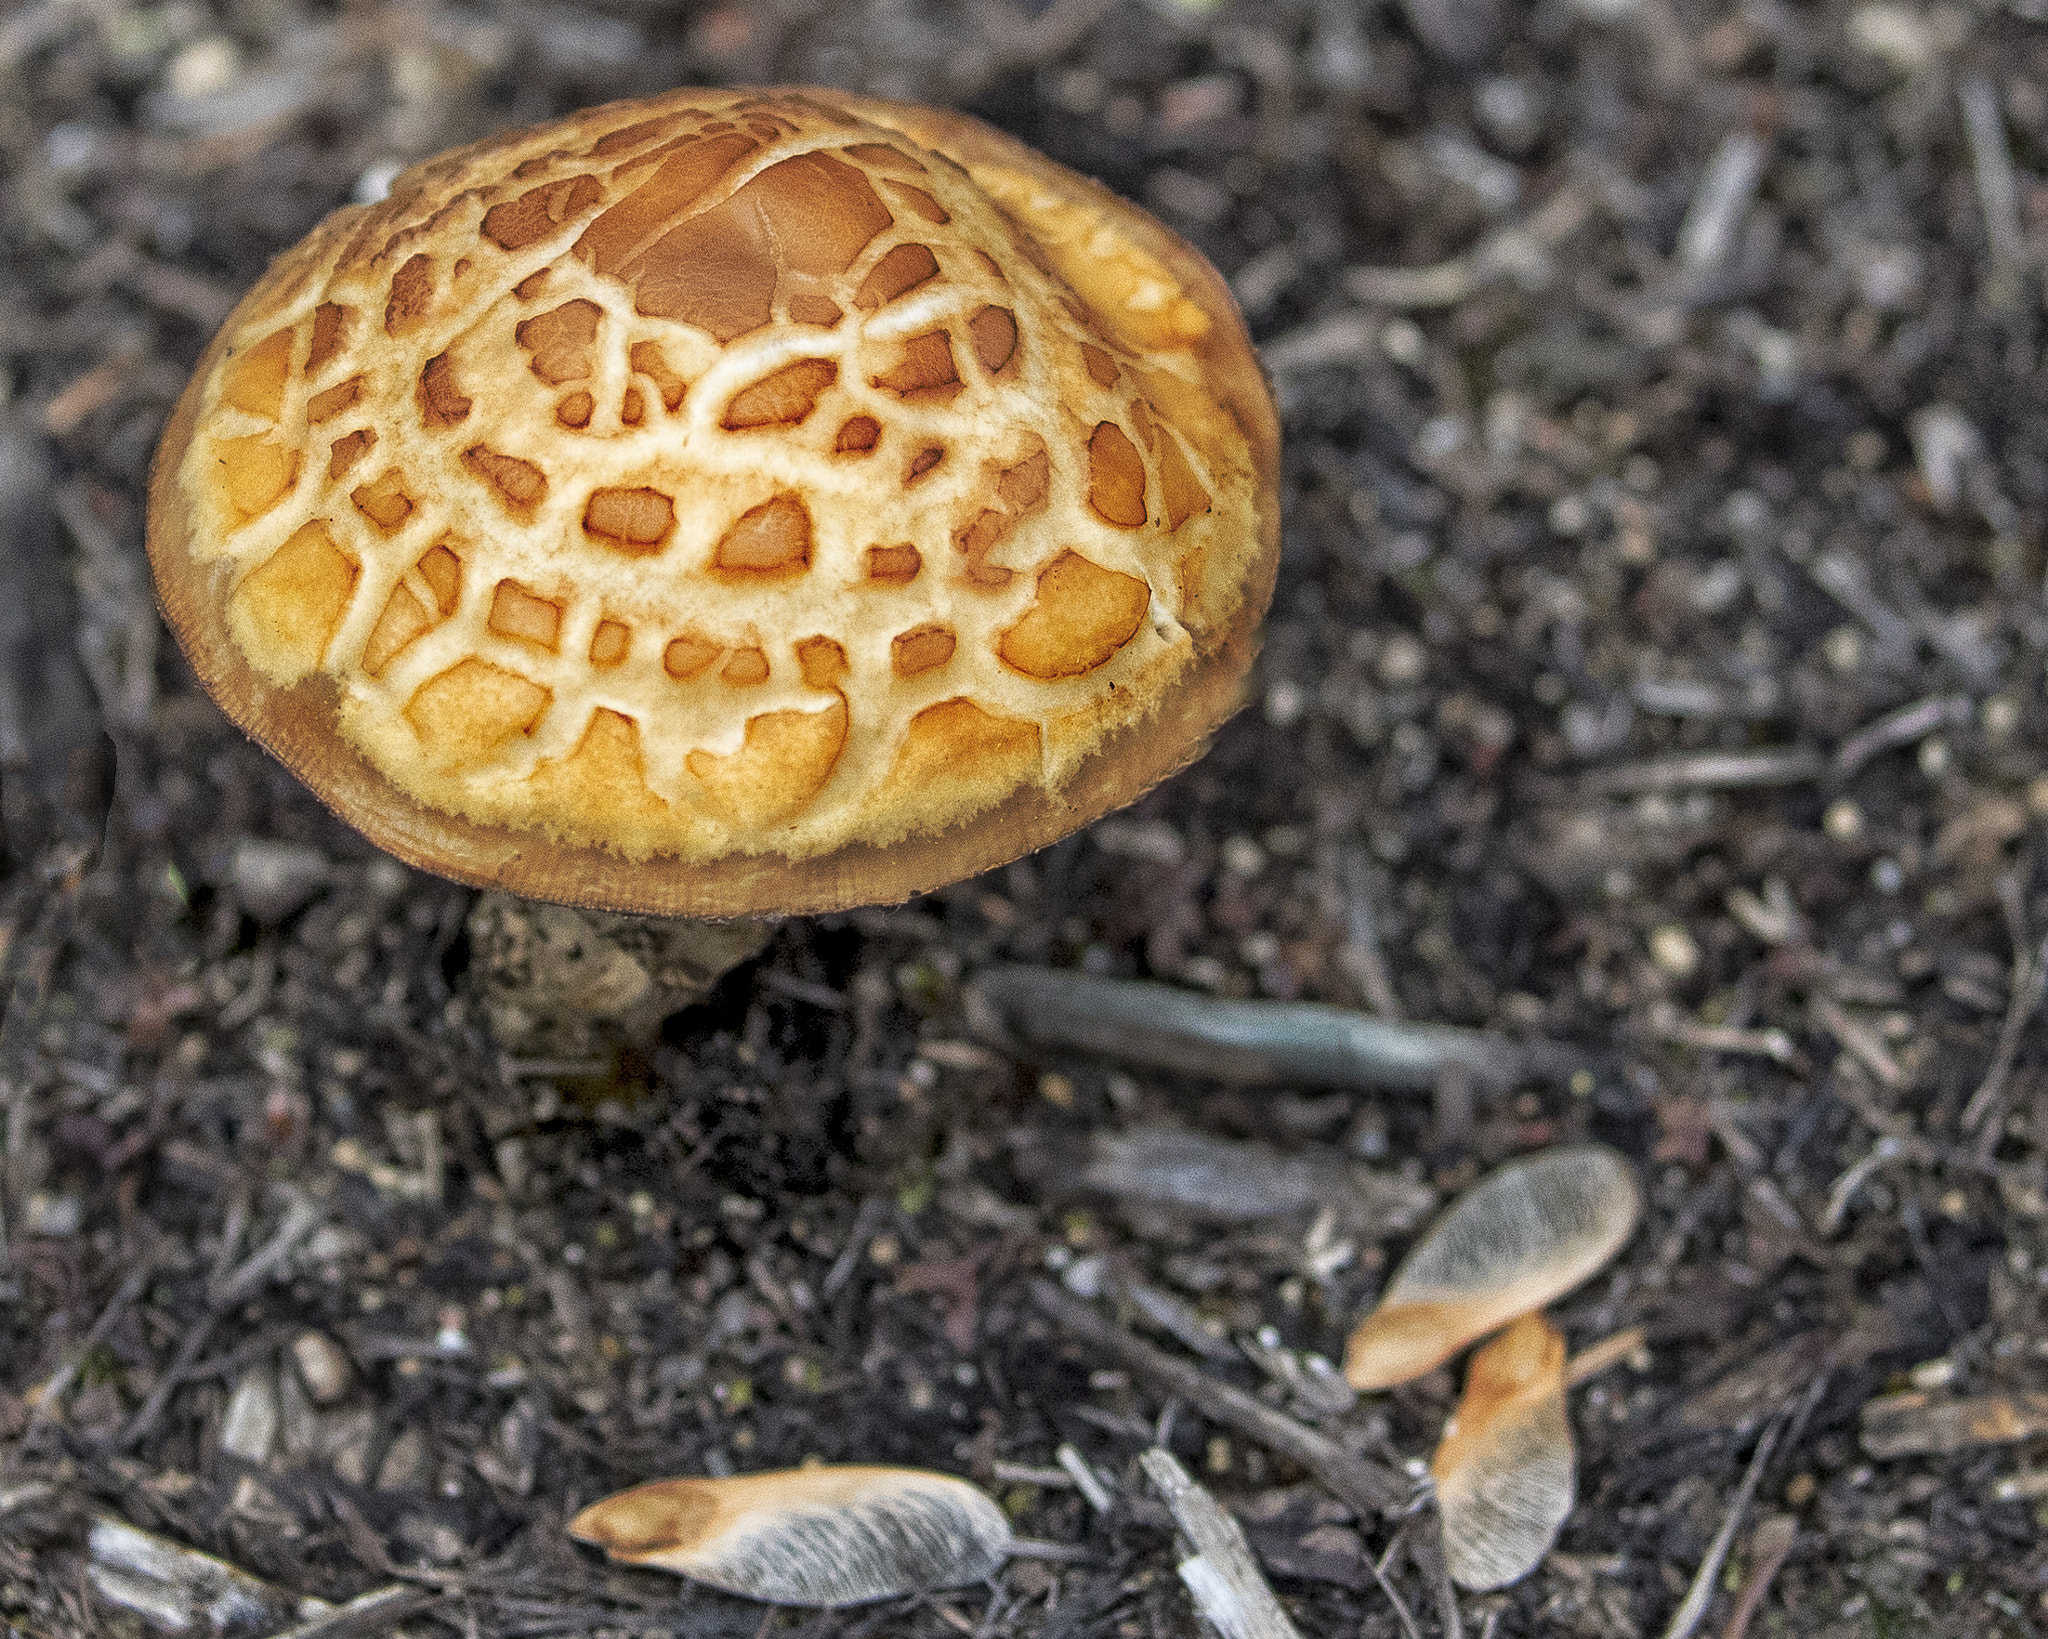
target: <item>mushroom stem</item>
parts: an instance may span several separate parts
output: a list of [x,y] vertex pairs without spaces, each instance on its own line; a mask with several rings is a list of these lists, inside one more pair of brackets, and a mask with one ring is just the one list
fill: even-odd
[[772,919],[712,919],[641,917],[573,908],[492,892],[479,897],[466,922],[471,951],[468,981],[500,1048],[507,1054],[567,1063],[583,1060],[607,1063],[617,1050],[651,1042],[665,1016],[705,999],[729,971],[760,953],[777,923]]

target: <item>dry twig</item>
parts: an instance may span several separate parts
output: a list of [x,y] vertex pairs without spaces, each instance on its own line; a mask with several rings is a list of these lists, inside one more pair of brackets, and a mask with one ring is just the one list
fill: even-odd
[[1300,1639],[1299,1633],[1278,1602],[1251,1551],[1242,1529],[1164,1448],[1154,1447],[1141,1454],[1138,1462],[1172,1514],[1178,1529],[1196,1552],[1180,1566],[1180,1573],[1202,1613],[1228,1639]]
[[1773,1580],[1789,1556],[1797,1538],[1797,1522],[1790,1514],[1773,1514],[1760,1521],[1751,1536],[1751,1566],[1724,1631],[1722,1639],[1743,1639]]
[[1975,712],[1972,701],[1965,695],[1943,695],[1929,697],[1892,711],[1849,736],[1837,748],[1830,765],[1830,773],[1838,780],[1847,780],[1878,754],[1912,743],[1942,729],[1967,725]]
[[1038,1047],[1070,1048],[1253,1086],[1291,1080],[1355,1087],[1430,1090],[1448,1075],[1463,1075],[1484,1089],[1503,1089],[1529,1078],[1561,1078],[1579,1065],[1579,1057],[1557,1043],[1517,1041],[1475,1029],[1394,1021],[1320,1004],[1221,1000],[1154,983],[1114,980],[1063,971],[999,966],[979,973],[973,982],[977,1028],[991,1037],[1014,1036]]
[[[114,1450],[132,1450],[155,1426],[176,1390],[192,1375],[200,1353],[221,1318],[256,1291],[326,1216],[327,1205],[297,1190],[286,1189],[286,1212],[271,1238],[228,1274],[209,1279],[207,1308],[188,1329],[175,1356],[141,1406],[115,1439]],[[246,1212],[246,1198],[239,1196],[230,1204],[228,1226],[223,1235],[223,1261],[230,1256],[240,1236],[237,1207]]]
[[2048,994],[2048,936],[2031,952],[2021,949],[2017,952],[2006,1014],[1990,1067],[1963,1111],[1963,1130],[1978,1133],[1978,1159],[1989,1163],[1996,1148],[2003,1122],[1996,1117],[2004,1102],[2007,1085],[2026,1027]]
[[1410,1534],[1407,1540],[1408,1554],[1429,1583],[1437,1606],[1440,1626],[1445,1639],[1463,1639],[1462,1616],[1443,1550],[1440,1530],[1423,1529]]
[[1646,1340],[1642,1328],[1632,1326],[1610,1335],[1571,1356],[1565,1370],[1566,1388],[1575,1388],[1642,1351]]
[[1808,748],[1794,747],[1754,752],[1683,754],[1590,771],[1581,782],[1590,795],[1629,795],[1672,792],[1690,789],[1751,789],[1804,783],[1818,778],[1827,766],[1819,753]]
[[1979,201],[1990,251],[1993,278],[2012,279],[2020,270],[2023,254],[2015,175],[1997,91],[1988,79],[1976,73],[1964,76],[1957,87]]
[[1464,255],[1424,267],[1410,268],[1358,266],[1346,270],[1345,286],[1356,299],[1374,306],[1413,309],[1455,306],[1493,279],[1507,276],[1535,286],[1549,281],[1552,253],[1570,239],[1590,216],[1590,201],[1577,189],[1569,186],[1556,193],[1522,223],[1508,224],[1489,233]]
[[1034,1304],[1065,1329],[1115,1357],[1214,1420],[1304,1465],[1363,1518],[1400,1513],[1406,1506],[1413,1489],[1397,1474],[1354,1454],[1281,1412],[1128,1334],[1083,1303],[1048,1283],[1036,1281],[1031,1288]]
[[1830,1034],[1888,1090],[1896,1090],[1905,1083],[1905,1072],[1886,1048],[1876,1032],[1853,1017],[1830,996],[1820,995],[1813,998],[1809,1008],[1813,1020]]
[[276,1635],[272,1639],[373,1639],[392,1632],[394,1624],[420,1611],[438,1597],[433,1591],[413,1585],[395,1584],[373,1590]]
[[65,1362],[47,1381],[36,1395],[34,1412],[29,1427],[30,1435],[42,1424],[59,1416],[61,1403],[87,1359],[105,1339],[139,1297],[156,1270],[157,1261],[153,1252],[138,1263],[123,1280],[87,1333]]
[[1722,1524],[1709,1547],[1684,1598],[1664,1632],[1663,1639],[1688,1639],[1703,1621],[1717,1591],[1721,1571],[1743,1517],[1756,1492],[1769,1461],[1781,1441],[1802,1426],[1825,1388],[1826,1377],[1817,1377],[1798,1404],[1787,1405],[1759,1437],[1755,1451]]

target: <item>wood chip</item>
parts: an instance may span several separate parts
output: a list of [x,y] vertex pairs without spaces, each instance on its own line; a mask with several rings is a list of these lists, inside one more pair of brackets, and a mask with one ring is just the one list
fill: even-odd
[[1174,1517],[1174,1522],[1195,1552],[1179,1565],[1179,1573],[1202,1615],[1227,1639],[1301,1639],[1259,1568],[1241,1528],[1166,1450],[1155,1447],[1140,1455],[1140,1465]]
[[1980,1446],[2009,1443],[2048,1432],[2048,1392],[2025,1391],[1950,1400],[1921,1392],[1898,1394],[1870,1401],[1862,1409],[1860,1439],[1865,1453],[1880,1460],[1903,1456],[1952,1453]]

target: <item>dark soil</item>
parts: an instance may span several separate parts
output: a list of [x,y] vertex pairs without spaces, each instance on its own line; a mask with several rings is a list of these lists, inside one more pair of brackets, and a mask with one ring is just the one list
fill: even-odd
[[[2048,16],[2035,0],[1945,6],[1692,0],[1276,0],[1204,10],[1131,0],[671,8],[34,0],[0,13],[0,818],[0,1200],[0,1619],[25,1636],[149,1632],[85,1541],[94,1516],[120,1517],[298,1596],[417,1586],[413,1634],[1166,1636],[1200,1631],[1135,1456],[1157,1436],[1243,1517],[1308,1639],[1402,1632],[1369,1554],[1424,1632],[1441,1631],[1427,1515],[1357,1519],[1284,1458],[1163,1395],[1034,1306],[1031,1282],[1053,1278],[1168,1350],[1381,1461],[1426,1459],[1457,1390],[1452,1370],[1344,1410],[1318,1375],[1414,1233],[1334,1206],[1229,1222],[1080,1186],[1078,1162],[1103,1135],[1168,1125],[1394,1175],[1443,1198],[1514,1153],[1598,1138],[1641,1167],[1647,1221],[1617,1264],[1554,1311],[1576,1350],[1639,1326],[1645,1347],[1574,1392],[1580,1499],[1552,1555],[1515,1587],[1461,1600],[1468,1633],[1627,1636],[1665,1632],[1767,1428],[1781,1431],[1699,1631],[1772,1635],[2023,1634],[2048,1626],[2048,1328],[2048,1043],[2037,1007],[2048,951],[2043,252],[2048,238]],[[1252,701],[1200,763],[1131,810],[1024,862],[903,907],[795,922],[654,1038],[548,1061],[492,1038],[471,966],[471,894],[383,860],[216,713],[155,621],[140,538],[145,464],[191,361],[264,261],[397,164],[512,123],[687,81],[817,81],[965,107],[1159,211],[1233,279],[1274,374],[1287,432],[1286,556]],[[986,1483],[1025,1533],[1078,1555],[1015,1562],[994,1586],[844,1613],[779,1612],[601,1561],[562,1531],[577,1506],[646,1477],[791,1465],[809,1457],[935,1466]],[[1569,1044],[1584,1073],[1495,1095],[1241,1088],[1070,1057],[1031,1063],[975,1037],[962,985],[999,960],[1158,980],[1201,993],[1322,1000]],[[1791,1555],[1761,1589],[1750,1524],[1792,1517]],[[1066,1443],[1115,1489],[1099,1516],[1054,1465]]]

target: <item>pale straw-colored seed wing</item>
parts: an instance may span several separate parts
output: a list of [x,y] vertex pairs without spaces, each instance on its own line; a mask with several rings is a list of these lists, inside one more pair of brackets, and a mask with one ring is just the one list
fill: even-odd
[[1513,1162],[1483,1179],[1451,1206],[1410,1253],[1373,1312],[1352,1334],[1347,1348],[1344,1375],[1360,1391],[1384,1387],[1416,1378],[1516,1317],[1552,1301],[1600,1269],[1628,1239],[1640,1214],[1640,1196],[1632,1171],[1619,1156],[1599,1146],[1558,1147]]
[[1448,1570],[1458,1585],[1475,1591],[1506,1586],[1531,1570],[1548,1550],[1573,1503],[1574,1454],[1565,1401],[1565,1345],[1561,1334],[1538,1312],[1524,1316],[1473,1356],[1463,1397],[1432,1462]]
[[741,1596],[776,1604],[828,1607],[865,1603],[982,1580],[1000,1566],[1011,1550],[1012,1536],[1002,1511],[985,1494],[957,1478],[910,1469],[822,1466],[725,1478],[683,1478],[651,1482],[585,1507],[569,1524],[570,1533],[624,1562],[667,1569]]

